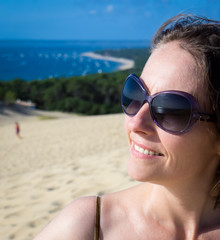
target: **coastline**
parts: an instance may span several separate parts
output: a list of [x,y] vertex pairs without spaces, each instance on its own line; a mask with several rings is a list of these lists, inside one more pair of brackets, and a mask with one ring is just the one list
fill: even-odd
[[[140,55],[142,59],[145,51],[139,50],[147,47],[150,44],[144,40],[70,40],[64,40],[60,41],[52,40],[16,40],[14,41],[8,41],[0,42],[0,47],[6,52],[0,58],[6,69],[10,69],[10,71],[0,71],[0,81],[4,81],[9,82],[18,78],[27,81],[38,80],[42,80],[50,78],[54,78],[78,76],[82,76],[99,73],[110,73],[114,71],[130,69],[135,65],[133,60],[137,61],[132,56],[134,51],[138,59]],[[103,51],[107,51],[110,56],[106,56]],[[20,54],[16,55],[16,51],[19,50]],[[113,52],[116,51],[117,55]],[[95,58],[100,60],[96,61]],[[83,57],[83,55],[88,57]]]
[[104,60],[120,63],[122,64],[118,67],[117,71],[118,70],[127,70],[133,68],[135,64],[134,60],[130,59],[123,58],[119,58],[111,56],[106,56],[92,52],[85,52],[81,54],[81,56],[86,57],[92,58],[93,59]]

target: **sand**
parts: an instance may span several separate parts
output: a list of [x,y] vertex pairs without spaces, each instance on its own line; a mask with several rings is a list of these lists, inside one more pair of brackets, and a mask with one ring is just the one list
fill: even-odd
[[[124,130],[124,118],[123,114],[119,114],[88,117],[54,112],[32,111],[23,112],[22,114],[11,109],[1,109],[0,114],[0,171],[1,185],[0,208],[0,240],[7,240],[11,239],[22,240],[27,240],[31,239],[65,206],[74,199],[87,195],[92,195],[108,193],[123,189],[137,184],[128,177],[127,172],[128,147],[126,136]],[[14,122],[19,121],[22,140],[15,135]],[[38,117],[41,115],[47,116],[43,120]]]
[[121,64],[118,68],[117,70],[125,70],[133,68],[135,64],[134,60],[123,58],[114,57],[110,56],[106,56],[99,54],[93,53],[95,52],[85,52],[80,55],[83,56],[95,59],[111,61],[119,63],[121,63]]

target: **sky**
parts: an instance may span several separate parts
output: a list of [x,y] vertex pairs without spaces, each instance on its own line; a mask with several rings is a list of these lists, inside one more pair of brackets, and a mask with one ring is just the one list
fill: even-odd
[[150,40],[154,33],[163,22],[174,15],[181,13],[191,13],[217,20],[220,20],[220,0],[0,0],[0,40],[19,39],[57,40]]

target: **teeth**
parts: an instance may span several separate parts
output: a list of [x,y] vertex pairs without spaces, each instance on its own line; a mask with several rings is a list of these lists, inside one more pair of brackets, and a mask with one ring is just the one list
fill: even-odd
[[158,156],[162,154],[151,151],[148,150],[140,147],[135,144],[134,146],[135,150],[141,153],[145,153],[143,154],[153,156]]

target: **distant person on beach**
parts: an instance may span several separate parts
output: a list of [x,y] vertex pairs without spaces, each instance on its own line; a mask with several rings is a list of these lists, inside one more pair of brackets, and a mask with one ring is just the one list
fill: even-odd
[[151,44],[151,54],[144,68],[140,77],[132,74],[127,77],[122,92],[122,107],[125,114],[125,127],[128,138],[130,153],[128,164],[128,172],[131,178],[142,183],[134,187],[119,192],[98,196],[83,197],[71,202],[34,240],[99,240],[215,240],[220,239],[220,22],[191,15],[182,14],[174,17],[165,22],[156,33]]
[[16,136],[20,139],[21,139],[20,132],[20,127],[18,123],[19,122],[15,122],[15,128]]

